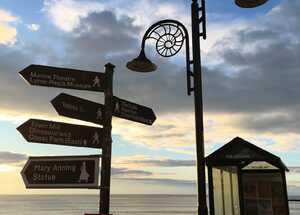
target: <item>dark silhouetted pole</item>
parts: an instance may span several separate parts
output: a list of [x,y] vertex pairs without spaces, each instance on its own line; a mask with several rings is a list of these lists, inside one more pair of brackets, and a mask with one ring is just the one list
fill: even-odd
[[110,188],[111,168],[111,164],[112,138],[111,134],[112,126],[113,91],[113,79],[114,65],[109,63],[105,65],[105,83],[106,85],[104,93],[105,97],[105,109],[103,129],[104,137],[104,142],[102,150],[101,169],[101,175],[100,198],[100,205],[99,214],[109,214],[110,202]]
[[[195,111],[196,145],[197,167],[198,196],[198,215],[207,215],[208,213],[206,201],[205,168],[204,138],[203,117],[203,108],[202,85],[201,57],[200,50],[200,37],[206,38],[205,19],[205,0],[201,0],[201,7],[199,7],[197,0],[193,0],[191,8],[192,18],[192,37],[193,63],[194,85],[194,99]],[[200,29],[199,25],[201,22],[203,23],[202,28],[203,33],[200,33]],[[202,15],[199,19],[199,11],[202,11]]]

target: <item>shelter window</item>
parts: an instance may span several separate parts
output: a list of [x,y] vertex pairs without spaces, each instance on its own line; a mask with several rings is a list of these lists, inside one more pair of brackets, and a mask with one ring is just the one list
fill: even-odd
[[243,170],[278,170],[278,168],[267,162],[263,161],[254,161],[252,162],[243,168]]
[[213,167],[212,170],[213,179],[214,199],[214,206],[215,214],[222,215],[240,215],[239,196],[238,182],[237,167]]
[[286,200],[283,198],[285,197],[284,193],[282,177],[281,173],[260,173],[244,172],[242,175],[243,192],[244,206],[244,215],[287,215],[286,205],[285,204]]

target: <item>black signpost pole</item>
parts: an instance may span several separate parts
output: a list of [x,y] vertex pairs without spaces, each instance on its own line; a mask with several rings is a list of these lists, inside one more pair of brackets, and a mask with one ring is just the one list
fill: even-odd
[[111,135],[112,125],[113,100],[113,79],[114,65],[109,63],[105,65],[105,80],[106,86],[104,91],[105,101],[105,110],[103,127],[104,141],[102,150],[101,169],[101,176],[100,197],[100,201],[99,214],[109,214],[110,198],[110,187],[111,165],[111,157],[112,139]]

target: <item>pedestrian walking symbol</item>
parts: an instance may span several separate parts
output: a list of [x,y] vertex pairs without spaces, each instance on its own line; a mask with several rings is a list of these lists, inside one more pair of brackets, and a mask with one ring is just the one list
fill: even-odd
[[95,132],[94,136],[93,134],[92,142],[93,146],[95,144],[96,145],[100,144],[99,136],[98,132]]
[[93,87],[100,87],[100,80],[98,76],[95,76],[95,79],[93,81]]
[[115,113],[119,113],[120,111],[120,106],[119,102],[116,102],[115,107],[114,113],[115,111]]
[[83,141],[83,145],[86,146],[87,146],[87,140],[85,138]]
[[82,180],[84,183],[88,183],[88,180],[90,176],[87,171],[86,168],[86,162],[83,162],[83,163],[81,167],[81,171],[79,181],[79,183],[82,183]]
[[97,111],[96,115],[96,119],[99,121],[103,120],[102,119],[102,108],[99,108]]

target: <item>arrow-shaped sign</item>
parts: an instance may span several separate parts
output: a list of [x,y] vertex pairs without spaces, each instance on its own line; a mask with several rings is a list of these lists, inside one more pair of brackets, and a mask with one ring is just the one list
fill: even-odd
[[[63,116],[95,123],[99,124],[103,124],[104,109],[104,105],[87,100],[77,97],[62,93],[55,98],[51,102],[58,114]],[[113,115],[118,117],[137,122],[149,125],[152,125],[156,118],[156,117],[152,109],[144,106],[140,105],[121,99],[117,97],[113,97]]]
[[103,137],[103,133],[101,128],[70,124],[58,122],[48,121],[35,119],[31,119],[26,122],[17,128],[17,129],[23,136],[28,142],[40,143],[49,144],[63,145],[81,147],[102,148]]
[[121,99],[117,97],[114,97],[113,100],[114,106],[113,115],[122,118],[133,121],[138,122],[149,125],[152,125],[153,123],[156,119],[156,117],[152,109],[144,106],[140,105]]
[[30,157],[23,169],[21,173],[23,180],[25,184],[26,188],[94,188],[98,187],[99,171],[99,156],[68,156],[66,157]]
[[61,93],[55,98],[51,101],[52,104],[55,109],[59,115],[68,117],[98,124],[103,124],[104,107],[105,106],[88,100],[73,96],[63,93]]
[[51,87],[65,88],[81,90],[96,91],[103,92],[105,88],[105,74],[101,73],[86,71],[64,68],[52,67],[48,66],[36,65],[30,65],[20,72],[19,72],[22,77],[32,85]]

